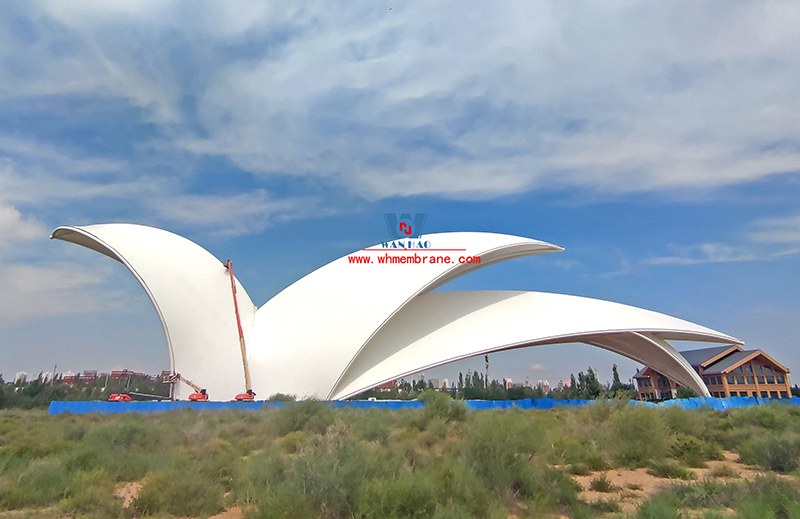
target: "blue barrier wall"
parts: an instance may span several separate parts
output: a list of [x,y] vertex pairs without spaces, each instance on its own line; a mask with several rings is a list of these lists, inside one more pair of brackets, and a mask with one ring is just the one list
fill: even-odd
[[[49,414],[60,414],[64,413],[83,414],[92,412],[107,413],[138,412],[163,412],[181,409],[210,410],[230,409],[249,410],[258,410],[264,408],[280,408],[284,403],[267,401],[249,402],[205,402],[201,403],[184,401],[138,402],[101,402],[53,401],[49,408]],[[631,401],[629,405],[638,406],[661,407],[677,406],[687,409],[699,409],[703,407],[719,410],[765,404],[771,402],[800,405],[800,398],[794,397],[787,399],[768,399],[752,397],[731,397],[729,398],[695,398],[670,400],[658,403]],[[560,406],[579,406],[599,402],[595,400],[564,400],[544,398],[534,399],[495,401],[485,401],[479,400],[463,401],[468,409],[482,410],[514,408],[529,409],[550,409]],[[421,408],[424,404],[419,401],[334,401],[325,403],[336,408],[345,408],[368,409],[375,408],[386,409]]]

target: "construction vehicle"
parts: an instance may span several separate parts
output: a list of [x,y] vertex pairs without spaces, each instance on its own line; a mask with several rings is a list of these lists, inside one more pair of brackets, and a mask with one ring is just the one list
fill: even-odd
[[238,307],[236,286],[232,268],[232,263],[229,259],[224,265],[228,271],[230,279],[236,320],[238,329],[240,347],[243,363],[245,386],[245,392],[235,395],[235,401],[247,401],[251,402],[255,400],[256,394],[252,389],[246,352],[245,341]]
[[244,393],[236,394],[235,399],[237,401],[254,401],[256,395],[251,388]]
[[190,380],[177,373],[170,376],[169,383],[175,384],[181,381],[185,383],[191,387],[195,392],[189,395],[188,400],[195,402],[204,402],[209,400],[209,396],[206,389],[202,388]]
[[131,396],[127,394],[122,393],[120,394],[115,393],[110,395],[108,401],[113,402],[131,402],[132,400]]

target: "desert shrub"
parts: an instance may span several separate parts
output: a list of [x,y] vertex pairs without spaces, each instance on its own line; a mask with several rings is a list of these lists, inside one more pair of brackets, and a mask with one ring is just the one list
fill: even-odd
[[234,481],[234,492],[239,503],[245,505],[262,504],[280,487],[285,479],[285,473],[288,467],[288,462],[276,448],[269,448],[250,455],[238,466]]
[[772,475],[766,477],[762,476],[750,481],[744,481],[740,483],[724,483],[707,480],[695,483],[682,483],[674,485],[660,494],[658,498],[669,500],[679,506],[690,508],[722,509],[731,508],[737,512],[739,517],[756,519],[767,518],[800,518],[800,494],[791,484]]
[[771,435],[764,437],[743,442],[738,449],[739,454],[743,462],[750,465],[757,465],[776,472],[787,473],[797,469],[800,464],[800,443],[796,440],[792,440]]
[[453,401],[448,393],[434,390],[425,390],[417,398],[425,404],[423,408],[419,410],[412,424],[421,430],[426,430],[431,422],[438,419],[441,422],[464,421],[466,417],[466,409],[462,401]]
[[671,445],[671,439],[662,414],[657,410],[640,407],[627,407],[622,409],[609,420],[609,441],[612,454],[619,465],[634,467],[642,467],[646,465],[648,460],[662,458],[668,453]]
[[295,395],[284,394],[280,393],[276,393],[269,396],[267,400],[271,402],[294,402],[297,400]]
[[367,441],[382,442],[388,438],[392,427],[396,422],[398,417],[396,412],[384,409],[358,409],[354,410],[346,410],[351,412],[347,413],[348,422],[356,434]]
[[682,434],[678,434],[670,449],[672,456],[678,459],[688,466],[698,468],[706,466],[706,461],[711,460],[718,460],[722,459],[722,450],[718,444],[702,440],[695,437]]
[[73,516],[106,518],[123,517],[124,513],[120,500],[114,496],[114,486],[113,481],[104,470],[100,469],[89,472],[80,472],[73,478],[71,495],[61,503],[59,507],[63,514]]
[[2,507],[12,509],[36,506],[44,506],[56,503],[69,496],[72,489],[72,477],[67,471],[63,463],[57,458],[34,459],[20,475],[16,483],[2,498]]
[[140,493],[133,503],[133,507],[139,514],[150,515],[165,513],[181,516],[211,515],[220,512],[223,508],[222,500],[223,488],[213,477],[208,477],[197,469],[193,470],[189,464],[179,464],[179,466],[166,470],[162,470],[148,475]]
[[618,513],[621,511],[621,507],[617,501],[611,500],[598,499],[590,503],[590,507],[595,510],[602,513]]
[[791,424],[794,418],[787,408],[788,406],[776,402],[771,404],[737,408],[732,410],[730,414],[736,426],[751,425],[772,431],[779,432],[786,430]]
[[750,482],[746,482],[741,485],[742,492],[737,495],[731,507],[738,511],[744,519],[760,519],[765,517],[795,519],[800,518],[800,495],[795,487],[789,482],[773,477],[760,477]]
[[659,478],[678,479],[689,480],[696,479],[696,475],[691,471],[686,469],[673,460],[651,460],[648,464],[647,473]]
[[95,446],[85,442],[64,458],[69,471],[89,471],[97,469],[103,469],[113,481],[135,481],[141,479],[149,472],[163,465],[165,455],[154,453],[139,453],[124,449],[113,448],[106,446]]
[[668,493],[661,495],[657,495],[641,505],[637,510],[635,514],[635,519],[682,519],[683,517],[679,509],[680,504],[676,498]]
[[[434,478],[437,483],[437,502],[447,510],[453,511],[458,510],[467,512],[461,517],[487,517],[492,501],[490,493],[483,481],[475,472],[473,468],[461,457],[455,456],[448,456],[434,467]],[[437,510],[437,516],[443,515],[444,511]]]
[[427,472],[412,472],[408,470],[403,470],[390,479],[375,479],[367,485],[363,497],[360,501],[359,512],[366,517],[381,517],[422,519],[430,517],[435,513],[437,501],[435,490],[436,483]]
[[721,465],[716,467],[708,474],[712,477],[721,478],[739,478],[739,475],[734,469],[727,465]]
[[285,452],[294,453],[298,451],[301,447],[312,435],[308,431],[302,430],[294,431],[287,434],[279,441],[281,447]]
[[615,491],[618,487],[609,480],[605,474],[601,474],[591,480],[589,488],[593,491],[602,492],[607,493]]
[[586,464],[580,463],[570,465],[569,472],[574,475],[585,476],[591,474],[591,469]]
[[707,426],[707,414],[696,410],[690,410],[677,406],[670,406],[663,409],[656,410],[662,414],[662,416],[671,433],[701,438],[704,436]]
[[124,450],[136,450],[146,452],[155,452],[160,449],[163,436],[157,428],[143,422],[141,418],[137,417],[130,418],[126,416],[105,426],[91,428],[86,434],[86,443],[96,447],[100,446]]
[[310,399],[295,403],[287,403],[275,414],[275,422],[280,436],[284,436],[291,432],[303,429],[319,434],[324,433],[334,420],[334,413],[328,406],[314,399]]
[[709,508],[730,507],[740,490],[739,486],[706,479],[699,482],[693,483],[677,483],[664,492],[676,498],[681,507],[694,508]]
[[579,437],[562,436],[553,443],[552,455],[550,457],[551,461],[557,464],[564,463],[574,465],[584,465],[592,470],[599,471],[606,470],[610,468],[607,462],[603,458],[599,450],[597,442],[591,438],[577,436]]
[[226,490],[230,490],[234,472],[234,467],[238,460],[238,456],[232,445],[227,441],[217,438],[213,438],[206,443],[186,451],[191,463],[203,477],[220,484]]
[[247,504],[255,504],[254,517],[342,517],[352,515],[367,485],[378,477],[381,468],[385,471],[396,471],[400,465],[380,458],[380,450],[368,450],[369,443],[356,441],[343,424],[339,422],[329,428],[325,435],[292,456],[285,459],[277,453],[270,452],[255,454],[246,460],[235,485],[238,501]]

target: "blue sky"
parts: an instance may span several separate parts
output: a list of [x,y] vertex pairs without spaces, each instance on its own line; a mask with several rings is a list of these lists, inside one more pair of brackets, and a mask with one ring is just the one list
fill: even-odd
[[[387,238],[383,212],[428,212],[426,232],[471,230],[510,233],[560,244],[565,252],[513,261],[484,269],[447,285],[447,289],[509,289],[553,291],[618,301],[681,317],[741,338],[752,348],[762,348],[793,370],[800,369],[800,173],[800,4],[793,2],[437,2],[379,1],[338,3],[70,2],[0,3],[0,371],[7,379],[18,371],[130,368],[153,372],[168,367],[165,343],[157,318],[143,291],[123,266],[90,251],[46,238],[55,226],[127,221],[162,227],[192,239],[222,259],[233,259],[238,276],[258,305],[321,264]],[[521,350],[492,356],[492,376],[554,381],[592,365],[607,379],[615,361],[627,379],[636,365],[620,357],[579,345]],[[426,374],[450,378],[460,370],[483,368],[479,359]]]

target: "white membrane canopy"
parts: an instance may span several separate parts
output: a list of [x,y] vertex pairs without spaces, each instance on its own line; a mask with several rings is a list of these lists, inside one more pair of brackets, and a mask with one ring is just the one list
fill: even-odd
[[[344,399],[401,376],[470,356],[529,346],[581,342],[612,351],[649,366],[707,397],[708,392],[699,376],[667,340],[686,340],[741,344],[739,340],[707,328],[663,314],[606,301],[556,294],[504,291],[430,292],[456,278],[492,264],[515,258],[563,250],[558,246],[531,239],[492,233],[457,232],[423,235],[430,247],[454,258],[455,263],[381,264],[377,258],[395,255],[434,254],[426,251],[385,251],[378,245],[353,253],[372,261],[353,264],[346,255],[303,277],[257,309],[237,281],[237,293],[253,388],[261,396],[284,393],[330,399]],[[159,315],[166,335],[173,370],[207,388],[212,399],[227,400],[244,389],[244,374],[228,273],[221,261],[195,243],[163,230],[133,224],[107,224],[82,227],[58,227],[51,237],[85,246],[124,263],[144,288]],[[458,263],[458,257],[479,257],[479,263]]]

